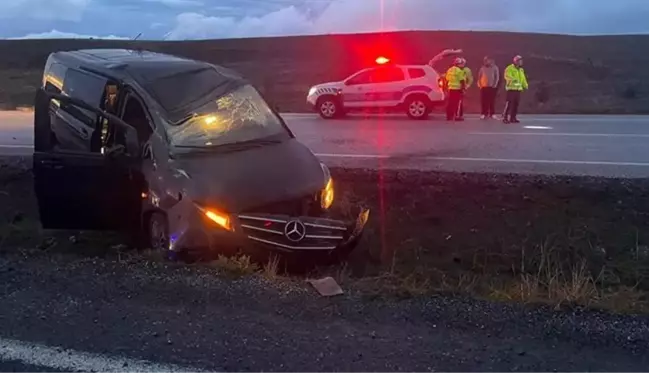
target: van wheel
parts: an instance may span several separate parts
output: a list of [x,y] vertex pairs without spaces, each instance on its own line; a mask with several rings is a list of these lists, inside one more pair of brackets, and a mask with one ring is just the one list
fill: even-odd
[[416,96],[414,97],[408,98],[405,104],[406,112],[409,118],[419,120],[427,118],[431,110],[431,106],[428,99],[420,96]]
[[343,110],[341,106],[339,101],[333,97],[329,96],[324,96],[317,100],[316,107],[320,116],[325,119],[333,119],[342,116]]
[[167,217],[165,214],[158,212],[154,212],[149,217],[147,223],[147,231],[146,229],[148,245],[154,252],[162,255],[165,259],[174,260],[179,259],[179,253],[178,253],[169,249],[170,243],[169,226]]

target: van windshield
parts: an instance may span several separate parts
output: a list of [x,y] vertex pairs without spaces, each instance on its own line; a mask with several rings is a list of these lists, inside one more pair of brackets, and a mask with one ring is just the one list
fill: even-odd
[[201,107],[176,124],[169,131],[172,146],[179,148],[214,148],[222,145],[248,142],[272,137],[283,134],[289,135],[280,118],[272,111],[258,91],[250,85],[244,85]]

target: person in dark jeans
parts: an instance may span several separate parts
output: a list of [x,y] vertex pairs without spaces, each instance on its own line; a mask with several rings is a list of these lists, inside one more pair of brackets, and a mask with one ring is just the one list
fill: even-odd
[[500,80],[500,72],[493,59],[487,56],[483,59],[483,65],[479,71],[478,76],[478,87],[480,88],[481,102],[481,119],[492,118],[490,119],[495,119],[495,101],[497,92],[497,88]]
[[513,58],[513,63],[506,68],[504,73],[505,81],[505,87],[507,94],[506,98],[507,102],[503,114],[503,123],[520,123],[517,117],[518,113],[518,109],[522,92],[528,89],[528,81],[523,66],[523,57],[519,55]]
[[448,121],[462,121],[460,109],[462,103],[463,95],[466,84],[466,80],[463,59],[461,58],[456,58],[452,66],[447,71],[445,75],[446,83],[448,87],[447,111],[446,116]]

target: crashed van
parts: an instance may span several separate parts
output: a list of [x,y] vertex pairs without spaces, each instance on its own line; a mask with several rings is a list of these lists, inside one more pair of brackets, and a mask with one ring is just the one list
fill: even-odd
[[334,182],[327,167],[305,146],[299,142],[283,120],[245,78],[231,70],[203,62],[144,51],[98,49],[57,52],[49,55],[35,103],[33,174],[41,224],[45,229],[127,231],[154,250],[163,251],[170,257],[199,252],[233,253],[249,250],[291,253],[324,253],[328,255],[347,253],[357,246],[370,212],[359,206],[353,214],[335,217],[331,210],[335,200]]

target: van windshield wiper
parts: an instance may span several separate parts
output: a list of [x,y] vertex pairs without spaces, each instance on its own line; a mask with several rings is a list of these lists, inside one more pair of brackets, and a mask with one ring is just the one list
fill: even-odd
[[278,144],[282,142],[281,140],[269,139],[255,139],[257,140],[252,140],[230,143],[214,145],[177,145],[176,148],[187,149],[193,149],[210,152],[233,152],[250,149],[251,148],[260,147],[269,145]]

